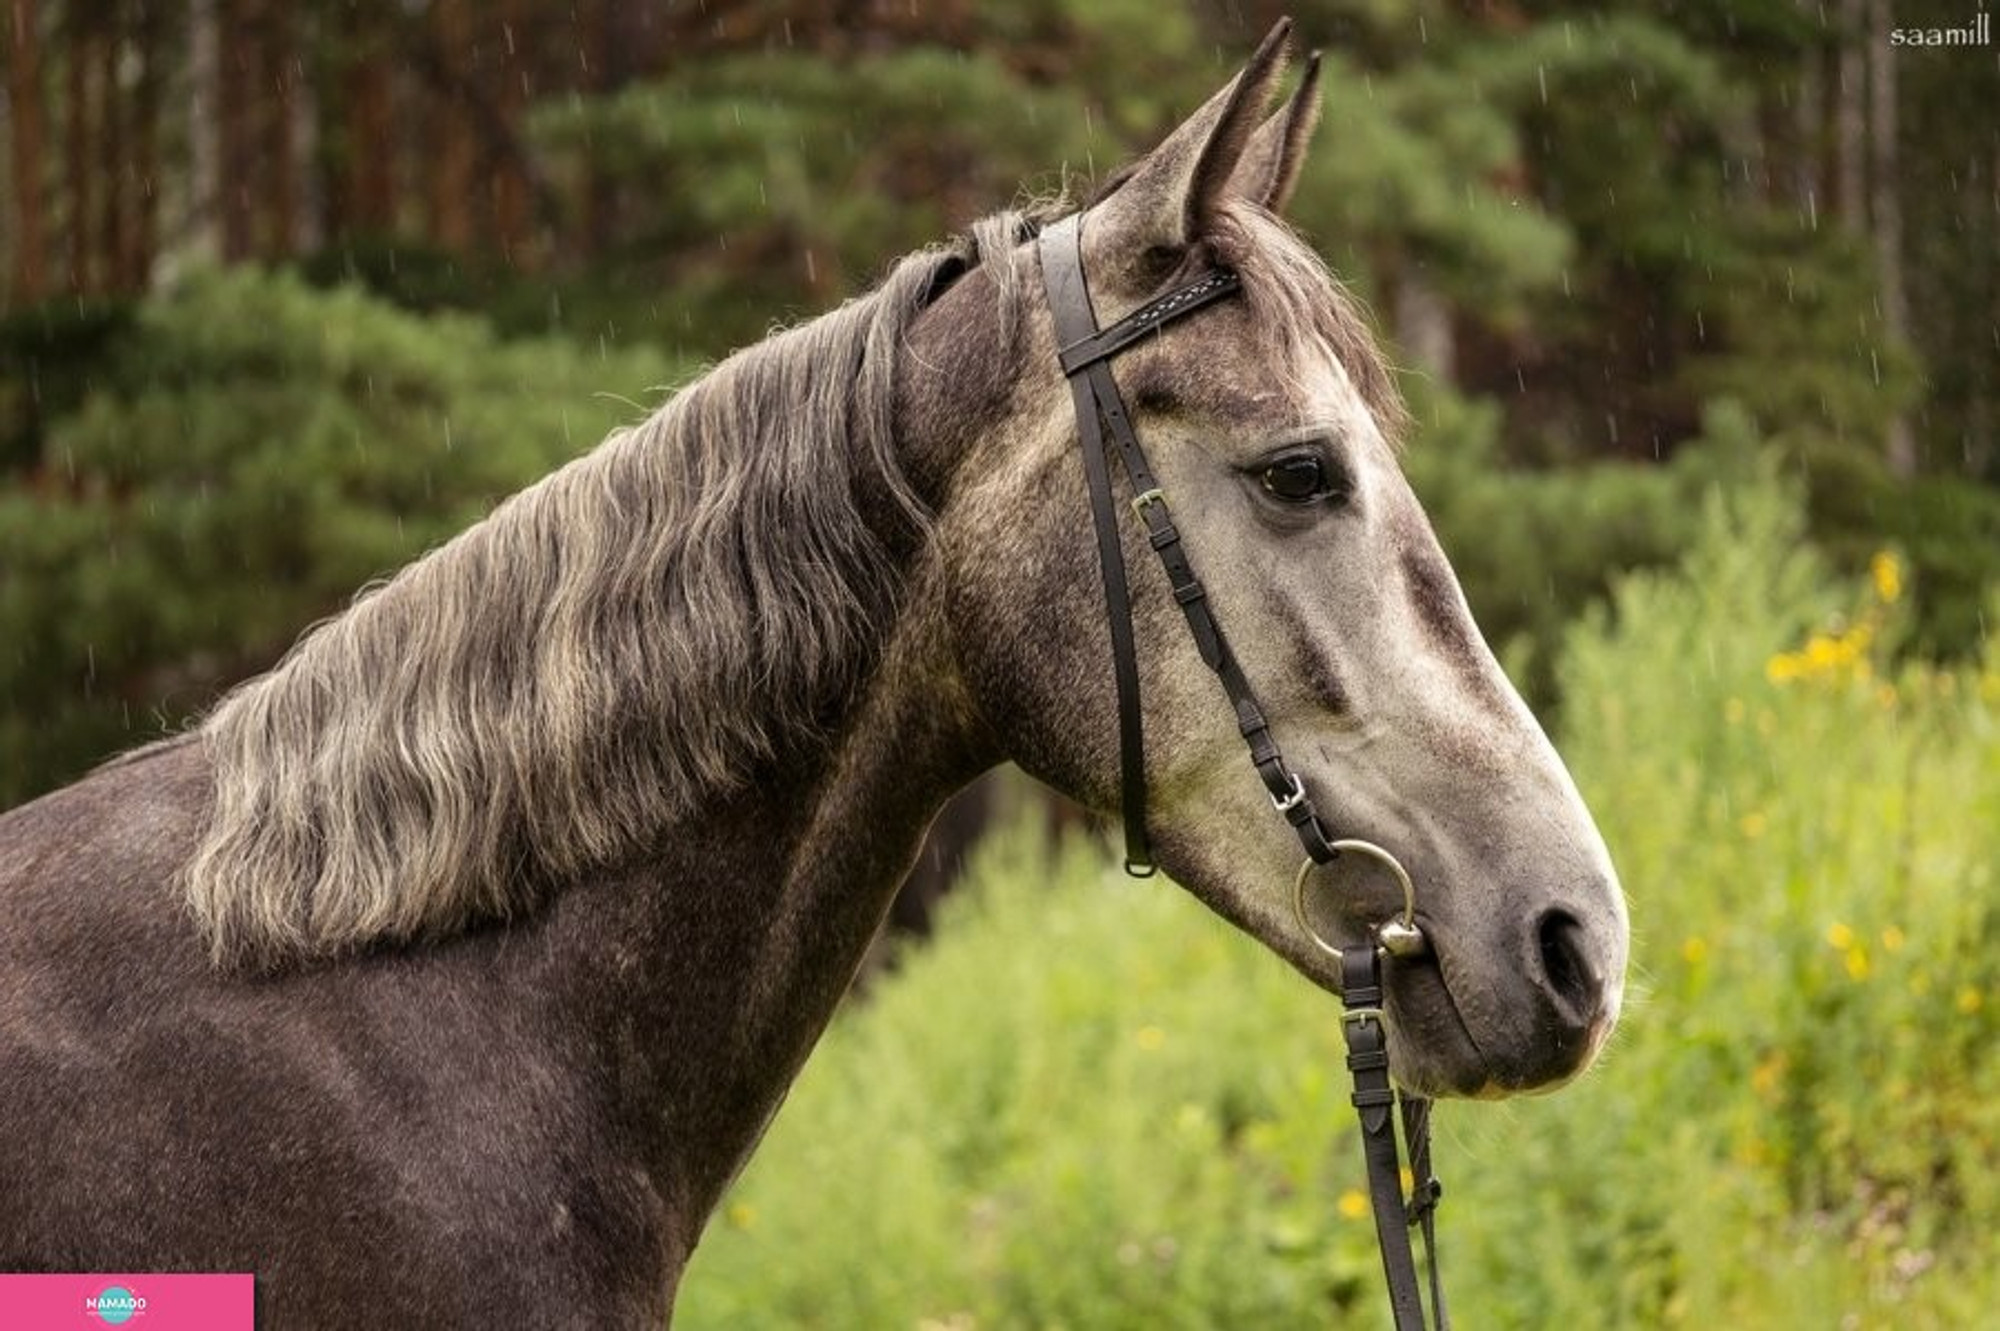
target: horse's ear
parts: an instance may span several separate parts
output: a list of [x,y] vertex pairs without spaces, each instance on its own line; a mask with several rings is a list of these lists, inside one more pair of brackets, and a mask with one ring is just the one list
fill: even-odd
[[1291,196],[1303,164],[1308,145],[1319,120],[1320,104],[1318,93],[1321,57],[1317,50],[1308,57],[1300,85],[1286,104],[1263,123],[1251,138],[1231,177],[1231,191],[1275,213],[1281,212]]
[[1200,239],[1229,191],[1232,179],[1282,72],[1291,20],[1283,19],[1271,30],[1241,72],[1101,196],[1086,221],[1086,245],[1115,264],[1120,255],[1143,263],[1152,252],[1164,249],[1179,250]]

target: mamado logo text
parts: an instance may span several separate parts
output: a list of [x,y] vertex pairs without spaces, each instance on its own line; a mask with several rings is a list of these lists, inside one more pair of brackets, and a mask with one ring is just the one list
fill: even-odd
[[118,1285],[114,1285],[84,1299],[85,1312],[107,1325],[121,1325],[145,1311],[146,1299]]

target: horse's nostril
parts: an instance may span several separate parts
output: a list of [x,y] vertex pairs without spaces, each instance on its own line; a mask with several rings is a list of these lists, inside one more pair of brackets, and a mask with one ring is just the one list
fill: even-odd
[[1588,959],[1586,930],[1575,917],[1562,909],[1551,909],[1541,917],[1537,929],[1540,962],[1550,994],[1565,1017],[1580,1026],[1587,1025],[1597,1017],[1600,1001],[1600,979],[1594,972]]

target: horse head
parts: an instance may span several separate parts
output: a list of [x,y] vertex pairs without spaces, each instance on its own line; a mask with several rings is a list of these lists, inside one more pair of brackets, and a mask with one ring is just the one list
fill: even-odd
[[[1391,376],[1349,297],[1281,218],[1316,122],[1316,61],[1289,102],[1263,118],[1284,64],[1281,26],[1240,74],[1144,158],[1113,177],[1079,216],[1081,265],[1100,329],[1212,271],[1234,274],[1238,289],[1120,351],[1114,377],[1215,621],[1326,829],[1385,847],[1409,869],[1425,951],[1388,967],[1386,1008],[1398,1081],[1430,1094],[1494,1095],[1558,1085],[1590,1064],[1618,1017],[1628,942],[1622,892],[1604,844],[1565,766],[1478,632],[1451,567],[1398,464],[1402,409]],[[1018,764],[1089,807],[1113,815],[1121,805],[1120,720],[1110,632],[1072,399],[1048,309],[1024,307],[1011,373],[1000,373],[992,348],[939,346],[939,329],[964,328],[973,312],[920,325],[912,344],[945,393],[982,393],[988,424],[949,461],[934,525],[958,672],[983,721]],[[1122,533],[1144,734],[1145,822],[1162,868],[1210,906],[1330,989],[1340,977],[1316,932],[1351,947],[1402,909],[1398,887],[1366,857],[1344,856],[1309,883],[1317,922],[1305,929],[1292,906],[1301,847],[1246,760],[1238,716],[1182,622],[1183,612],[1121,487]],[[1025,237],[1010,262],[1024,273],[1048,262]],[[979,301],[972,283],[939,300]]]

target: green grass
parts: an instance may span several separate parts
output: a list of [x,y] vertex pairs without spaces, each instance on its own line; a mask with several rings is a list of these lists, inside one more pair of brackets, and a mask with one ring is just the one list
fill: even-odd
[[[1634,905],[1633,993],[1620,1034],[1599,1070],[1552,1098],[1439,1109],[1445,1275],[1461,1326],[1957,1327],[1978,1325],[2000,1299],[1991,1238],[2000,1226],[2000,1068],[1992,1054],[1999,1003],[2000,650],[1991,636],[1983,668],[1892,664],[1912,595],[1885,559],[1868,586],[1834,586],[1800,548],[1793,506],[1754,486],[1711,508],[1706,539],[1678,575],[1626,581],[1610,614],[1573,632],[1566,659],[1564,749],[1605,831]],[[971,1328],[1376,1327],[1388,1324],[1340,1061],[1335,1002],[1172,888],[1123,881],[1095,844],[1049,845],[1019,829],[990,844],[940,932],[836,1022],[763,1148],[705,1237],[682,1290],[681,1327]]]

